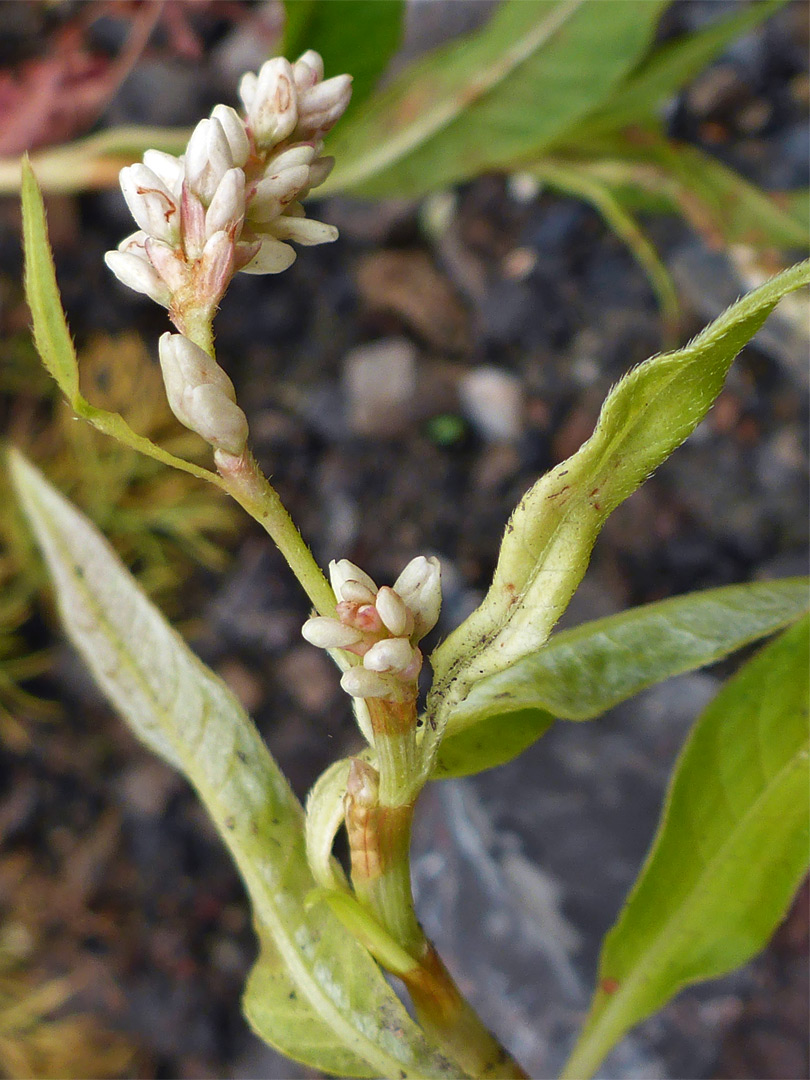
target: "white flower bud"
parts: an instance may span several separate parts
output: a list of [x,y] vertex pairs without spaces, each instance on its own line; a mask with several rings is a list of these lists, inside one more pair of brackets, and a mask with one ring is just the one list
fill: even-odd
[[263,179],[258,183],[250,202],[248,212],[251,219],[258,222],[270,221],[282,214],[286,206],[294,201],[299,192],[307,185],[309,178],[309,166],[305,164],[285,168]]
[[284,169],[300,165],[309,165],[314,161],[317,152],[314,142],[304,142],[291,146],[268,158],[267,164],[263,174],[268,177],[281,173]]
[[295,128],[297,120],[297,101],[291,65],[284,58],[274,58],[264,63],[258,74],[254,91],[250,82],[245,88],[244,79],[239,93],[246,89],[251,102],[246,104],[248,123],[257,146],[261,149],[266,149],[286,139]]
[[352,77],[348,75],[339,75],[318,84],[300,93],[298,101],[298,126],[301,133],[309,135],[320,135],[329,130],[345,111],[351,98]]
[[120,252],[124,252],[135,255],[149,262],[149,257],[146,252],[145,243],[148,237],[146,233],[140,229],[120,242],[117,249]]
[[405,696],[403,692],[404,688],[394,676],[375,673],[361,666],[357,666],[345,671],[339,682],[343,690],[352,697],[371,698],[383,698],[391,700],[401,700]]
[[197,195],[207,208],[226,172],[234,167],[234,163],[230,147],[221,123],[216,119],[203,119],[196,125],[188,144],[185,156],[185,174],[186,182],[193,193]]
[[255,99],[258,81],[256,73],[251,72],[247,72],[242,77],[239,84],[238,91],[239,96],[242,101],[246,111],[250,111],[252,104]]
[[201,435],[212,446],[238,456],[244,449],[248,434],[247,420],[243,412],[236,404],[233,384],[227,375],[205,351],[182,335],[166,333],[159,339],[159,354],[169,405],[180,423]]
[[414,650],[407,639],[398,637],[381,640],[373,644],[363,657],[363,665],[366,669],[379,673],[402,673],[410,667],[414,658]]
[[310,246],[325,243],[334,242],[339,236],[338,229],[334,226],[309,218],[284,214],[271,222],[268,228],[278,239],[291,240],[305,246]]
[[182,158],[158,150],[150,149],[143,153],[143,164],[159,177],[166,187],[175,197],[179,198],[184,176],[184,162]]
[[305,622],[302,628],[302,636],[309,642],[318,647],[327,649],[334,648],[344,648],[356,644],[362,640],[363,636],[360,631],[344,625],[334,618],[316,616]]
[[338,601],[353,599],[344,593],[344,585],[349,582],[355,583],[364,586],[375,598],[378,590],[375,583],[365,572],[347,559],[342,559],[338,561],[331,561],[329,565],[329,574],[332,587]]
[[150,237],[145,240],[145,249],[151,263],[168,286],[172,293],[176,292],[188,282],[190,269],[181,249]]
[[438,620],[441,606],[441,577],[439,560],[434,557],[427,558],[420,556],[412,560],[404,569],[394,584],[393,589],[403,600],[414,616],[414,631],[412,636],[414,640],[419,640],[433,628]]
[[408,636],[413,628],[413,618],[407,606],[398,594],[390,587],[384,586],[379,589],[375,602],[376,608],[385,626],[394,637]]
[[145,259],[133,253],[117,251],[108,251],[104,257],[107,266],[123,284],[136,291],[146,295],[159,304],[168,308],[171,302],[171,292],[154,267]]
[[240,231],[245,212],[245,175],[241,168],[233,168],[226,172],[219,184],[207,210],[205,220],[205,231],[208,238],[215,232],[223,230],[234,236]]
[[299,92],[308,89],[323,79],[324,71],[324,65],[321,55],[313,50],[307,50],[293,65],[293,75],[296,87]]
[[119,177],[122,192],[133,217],[141,229],[149,235],[168,242],[176,242],[179,235],[180,219],[178,202],[163,182],[153,171],[142,164],[136,163],[121,170]]
[[257,253],[246,265],[242,267],[241,272],[252,274],[272,274],[284,271],[295,261],[296,253],[292,247],[275,239],[267,237],[262,239],[260,248]]
[[373,606],[375,601],[375,593],[365,585],[358,581],[350,580],[343,582],[341,589],[341,599],[346,602]]
[[212,109],[211,118],[218,120],[222,127],[230,148],[234,165],[238,167],[244,166],[250,153],[250,146],[244,124],[238,113],[231,107],[221,104]]
[[310,169],[309,188],[313,189],[323,184],[330,174],[335,164],[335,158],[331,155],[318,158],[312,162]]

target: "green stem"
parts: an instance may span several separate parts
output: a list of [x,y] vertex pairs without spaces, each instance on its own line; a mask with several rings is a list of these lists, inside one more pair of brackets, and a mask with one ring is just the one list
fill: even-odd
[[331,587],[276,492],[259,468],[251,452],[247,449],[238,458],[221,451],[215,451],[215,461],[226,490],[269,534],[307,594],[313,605],[321,615],[335,616],[335,598]]

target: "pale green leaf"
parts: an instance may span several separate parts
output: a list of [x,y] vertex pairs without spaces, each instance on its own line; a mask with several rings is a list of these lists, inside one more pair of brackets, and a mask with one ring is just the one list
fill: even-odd
[[35,343],[45,365],[71,404],[79,397],[78,361],[61,305],[52,255],[48,241],[44,203],[27,157],[22,166],[23,245],[25,260],[25,283],[26,295],[33,321]]
[[585,119],[570,136],[572,142],[584,143],[603,132],[631,125],[636,125],[654,116],[666,98],[676,93],[737,38],[755,28],[785,4],[786,0],[761,0],[749,4],[700,30],[666,43],[654,51],[616,90],[609,100],[597,111]]
[[565,133],[573,123],[597,107],[648,47],[663,5],[662,0],[614,0],[607,20],[600,5],[582,0],[506,0],[481,31],[441,47],[405,70],[388,88],[369,99],[348,124],[335,130],[330,146],[338,164],[322,191],[348,190],[365,196],[415,196],[492,168],[503,167],[536,154]]
[[794,892],[806,872],[808,860],[808,620],[803,621],[757,655],[722,690],[700,718],[676,766],[658,833],[642,872],[616,924],[606,938],[600,963],[598,987],[582,1035],[563,1077],[580,1080],[591,1076],[607,1053],[630,1027],[659,1009],[685,985],[724,974],[742,964],[763,948],[785,913]]
[[455,709],[447,725],[447,736],[472,725],[488,715],[541,707],[561,719],[588,720],[666,678],[711,664],[750,643],[784,628],[807,612],[810,602],[807,578],[796,578],[729,586],[676,597],[589,622],[553,635],[544,647],[507,668],[475,683],[468,697]]
[[245,1006],[260,1035],[284,1052],[318,1069],[343,1076],[434,1077],[458,1075],[456,1070],[430,1048],[366,951],[350,936],[324,904],[308,910],[304,900],[316,885],[306,861],[302,809],[248,717],[226,685],[201,663],[140,590],[100,534],[20,454],[11,453],[12,477],[52,574],[65,627],[103,690],[144,742],[185,774],[198,792],[240,870],[251,899],[263,949]]
[[784,296],[810,281],[810,261],[783,272],[733,305],[684,349],[650,359],[628,374],[607,396],[593,435],[578,452],[547,474],[524,496],[507,525],[492,585],[480,607],[435,651],[431,659],[435,675],[424,739],[436,746],[449,716],[469,694],[474,683],[541,649],[584,574],[594,542],[607,516],[693,431],[719,393],[733,359]]
[[495,714],[484,716],[467,727],[460,727],[456,730],[447,730],[439,746],[431,779],[447,779],[471,775],[512,761],[542,736],[556,720],[552,714],[540,709],[526,709],[503,715]]

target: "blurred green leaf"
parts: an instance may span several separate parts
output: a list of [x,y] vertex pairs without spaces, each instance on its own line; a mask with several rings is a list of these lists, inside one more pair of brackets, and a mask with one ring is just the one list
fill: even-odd
[[578,0],[506,0],[483,30],[439,48],[404,71],[388,88],[370,99],[349,124],[339,126],[329,144],[338,161],[335,170],[322,191],[346,190],[370,196],[414,196],[493,168],[504,167],[537,154],[567,131],[573,123],[597,107],[649,46],[664,0],[613,0],[607,20],[601,5]]
[[740,349],[750,340],[782,297],[810,282],[810,260],[783,272],[733,305],[682,350],[652,358],[629,373],[607,396],[593,436],[574,455],[550,471],[525,495],[508,522],[492,584],[481,606],[433,652],[434,686],[430,696],[424,739],[436,746],[452,713],[461,708],[475,683],[540,650],[584,574],[595,541],[607,516],[644,481],[697,426],[721,389],[730,366]]
[[580,1080],[591,1076],[605,1056],[629,1028],[659,1009],[685,985],[724,974],[742,964],[764,947],[784,914],[808,864],[808,620],[804,620],[756,656],[722,690],[700,718],[679,758],[653,847],[616,925],[606,937],[599,968],[598,987],[580,1039],[562,1077]]
[[615,91],[608,101],[594,113],[585,118],[570,136],[572,141],[585,144],[594,136],[654,118],[664,99],[676,93],[736,39],[758,26],[785,4],[787,0],[761,0],[746,6],[696,32],[685,35],[656,49]]
[[351,117],[359,104],[370,95],[401,41],[405,7],[404,0],[286,0],[287,21],[283,46],[284,55],[293,60],[306,50],[313,49],[323,56],[326,78],[347,72],[353,76],[352,100],[346,115]]
[[555,634],[543,648],[500,672],[478,681],[450,716],[437,759],[434,777],[466,775],[510,761],[545,732],[554,718],[587,721],[662,680],[709,665],[752,642],[780,630],[806,613],[810,605],[810,579],[797,578],[730,586],[682,596],[636,608]]
[[325,905],[307,909],[305,898],[316,886],[306,860],[302,809],[257,732],[229,688],[196,657],[148,599],[97,530],[16,451],[10,457],[14,484],[52,574],[63,624],[103,691],[143,742],[186,776],[199,794],[241,872],[254,909],[262,950],[245,998],[245,1011],[260,1035],[287,1055],[339,1076],[448,1077],[458,1073],[429,1047],[369,955],[346,931]]

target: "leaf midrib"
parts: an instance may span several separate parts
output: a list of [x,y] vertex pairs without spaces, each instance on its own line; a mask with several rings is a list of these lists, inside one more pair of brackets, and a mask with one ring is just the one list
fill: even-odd
[[[463,95],[457,91],[438,103],[399,133],[386,140],[374,151],[368,152],[352,167],[341,173],[341,187],[346,188],[359,184],[401,160],[415,148],[421,146],[457,119],[470,103]],[[526,35],[507,49],[500,58],[492,61],[483,74],[476,78],[477,100],[489,93],[523,63],[560,28],[574,11],[583,4],[585,0],[566,0],[539,22],[532,33]]]

